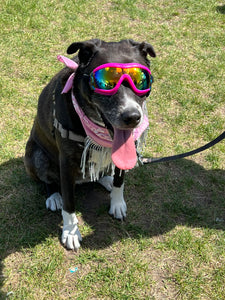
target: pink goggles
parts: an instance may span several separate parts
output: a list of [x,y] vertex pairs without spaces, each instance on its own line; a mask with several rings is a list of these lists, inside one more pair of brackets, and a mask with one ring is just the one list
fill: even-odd
[[97,93],[104,95],[111,95],[115,94],[118,90],[121,84],[124,80],[128,82],[135,93],[140,96],[150,93],[153,80],[150,69],[143,65],[136,63],[129,63],[125,64],[121,63],[108,63],[99,66],[93,70],[90,76],[90,85],[93,90]]

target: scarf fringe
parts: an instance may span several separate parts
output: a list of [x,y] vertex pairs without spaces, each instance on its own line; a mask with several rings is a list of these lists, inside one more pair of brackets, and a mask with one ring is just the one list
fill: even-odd
[[95,143],[88,135],[85,139],[84,145],[84,149],[82,154],[80,167],[83,175],[83,179],[85,179],[86,173],[86,163],[87,163],[89,171],[89,173],[91,181],[97,181],[106,174],[109,174],[110,171],[112,177],[114,174],[115,166],[112,161],[111,156],[111,148],[104,147]]
[[[81,166],[81,171],[83,175],[84,180],[86,176],[86,165],[87,165],[90,178],[91,181],[98,181],[102,177],[107,174],[108,175],[113,176],[115,172],[115,166],[111,158],[111,148],[104,147],[96,143],[87,135],[84,142],[84,149],[82,154],[80,168]],[[141,157],[141,153],[145,144],[145,140],[147,135],[147,129],[136,142],[137,155],[138,157],[137,166],[140,162],[142,165]]]

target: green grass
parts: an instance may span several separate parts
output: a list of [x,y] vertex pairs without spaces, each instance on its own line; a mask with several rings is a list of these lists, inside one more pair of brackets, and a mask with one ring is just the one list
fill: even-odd
[[[82,249],[77,253],[67,251],[59,244],[62,222],[60,213],[51,213],[45,209],[45,196],[43,187],[31,181],[25,173],[23,162],[24,149],[36,112],[38,95],[49,80],[62,66],[56,59],[57,54],[65,54],[69,43],[97,37],[111,42],[126,38],[150,42],[155,48],[157,58],[151,60],[151,69],[155,80],[148,104],[150,128],[144,153],[149,156],[163,156],[190,150],[200,146],[224,132],[225,110],[224,96],[225,92],[224,77],[225,61],[224,6],[221,2],[212,0],[158,1],[143,0],[139,1],[122,0],[102,1],[64,1],[35,1],[3,0],[0,9],[1,40],[0,121],[0,280],[1,287],[0,299],[182,299],[224,299],[225,289],[225,149],[224,141],[205,152],[184,160],[163,164],[144,166],[127,173],[125,196],[128,207],[128,217],[122,224],[110,218],[107,214],[109,195],[98,185],[88,184],[78,189],[79,205],[77,212],[83,237]],[[70,267],[78,267],[78,272],[70,273]]]

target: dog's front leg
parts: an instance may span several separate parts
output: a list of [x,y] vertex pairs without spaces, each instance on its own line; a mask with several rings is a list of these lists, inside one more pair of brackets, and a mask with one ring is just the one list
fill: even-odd
[[115,173],[114,177],[112,190],[110,195],[111,201],[110,207],[109,214],[114,216],[117,219],[121,219],[121,220],[126,217],[126,213],[127,209],[126,203],[125,203],[123,194],[124,188],[124,179],[125,171],[123,170],[118,169],[120,168],[115,167]]
[[78,226],[78,220],[75,213],[75,209],[74,192],[73,194],[75,181],[74,175],[73,168],[71,168],[71,164],[64,158],[60,158],[60,176],[63,204],[62,214],[63,220],[63,228],[61,240],[63,244],[67,249],[76,250],[80,247],[80,242],[82,239]]

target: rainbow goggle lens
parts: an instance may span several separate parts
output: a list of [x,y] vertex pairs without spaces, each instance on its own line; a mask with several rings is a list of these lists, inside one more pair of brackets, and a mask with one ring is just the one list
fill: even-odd
[[135,93],[140,96],[150,93],[151,89],[151,85],[153,81],[153,77],[151,75],[151,71],[147,67],[137,63],[129,63],[125,64],[119,63],[108,63],[99,66],[93,70],[90,76],[90,84],[92,89],[97,93],[105,95],[111,95],[115,94],[118,90],[121,84],[124,80],[128,82]]

